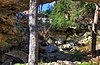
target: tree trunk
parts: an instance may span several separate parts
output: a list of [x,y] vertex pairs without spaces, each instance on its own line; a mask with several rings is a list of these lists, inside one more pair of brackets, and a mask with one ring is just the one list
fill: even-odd
[[37,22],[37,11],[38,7],[37,2],[39,0],[30,0],[30,8],[29,21],[29,26],[30,34],[29,47],[29,52],[28,65],[38,65],[38,41],[37,43],[38,35]]
[[91,49],[92,55],[94,58],[96,51],[96,39],[97,27],[98,15],[98,10],[99,8],[97,4],[96,3],[96,8],[94,17],[94,21],[92,25],[92,44]]

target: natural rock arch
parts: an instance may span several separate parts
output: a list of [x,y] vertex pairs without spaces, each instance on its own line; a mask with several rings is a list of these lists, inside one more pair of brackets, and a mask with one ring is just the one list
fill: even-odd
[[[38,46],[37,45],[39,44],[37,43],[37,39],[38,38],[37,35],[39,35],[37,34],[37,30],[36,29],[37,29],[37,7],[38,7],[38,4],[50,3],[49,2],[52,2],[57,0],[30,0],[30,14],[31,16],[29,17],[29,26],[30,26],[30,48],[29,48],[29,60],[28,60],[28,63],[29,65],[37,65],[38,63],[37,63],[38,58],[37,58],[38,52],[35,52],[38,51],[38,48],[37,48]],[[96,46],[96,33],[95,32],[96,32],[96,29],[95,30],[96,26],[95,26],[97,24],[97,16],[99,15],[97,13],[95,13],[95,16],[94,16],[94,23],[93,23],[94,28],[93,28],[94,30],[92,30],[92,36],[93,38],[92,38],[92,51],[94,51],[92,53],[94,55],[95,52],[95,46]],[[94,2],[94,3],[99,3],[100,2],[100,0],[84,0],[85,2]],[[98,6],[96,5],[96,11],[95,12],[97,12],[98,9]],[[82,0],[74,0],[74,1],[82,1]],[[34,14],[33,16],[32,14]],[[34,34],[32,34],[33,32]],[[31,19],[33,19],[31,20]],[[32,21],[32,20],[34,20]],[[32,30],[32,29],[34,29]],[[33,30],[35,30],[33,31]],[[32,39],[32,38],[34,38]],[[33,10],[34,9],[34,10]],[[34,28],[35,27],[35,28]]]

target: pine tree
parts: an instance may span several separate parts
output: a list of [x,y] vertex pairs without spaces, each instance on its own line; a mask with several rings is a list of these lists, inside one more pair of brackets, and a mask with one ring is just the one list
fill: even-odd
[[[50,15],[50,16],[52,20],[51,24],[53,28],[59,29],[60,28],[65,28],[72,27],[73,24],[77,24],[75,22],[77,18],[78,20],[81,15],[81,17],[85,17],[84,20],[87,19],[85,18],[91,16],[93,14],[95,7],[96,6],[92,3],[89,3],[81,1],[80,2],[69,0],[58,0],[57,4],[55,4]],[[78,24],[80,23],[79,21]]]

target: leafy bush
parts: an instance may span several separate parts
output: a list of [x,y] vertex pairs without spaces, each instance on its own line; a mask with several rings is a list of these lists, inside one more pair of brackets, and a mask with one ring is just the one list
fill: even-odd
[[83,16],[85,17],[81,19],[86,20],[84,19],[90,15],[91,16],[92,16],[91,13],[93,14],[93,12],[95,9],[95,5],[93,3],[79,2],[74,2],[71,0],[58,0],[58,3],[54,5],[54,6],[51,13],[50,17],[52,20],[51,24],[53,28],[57,28],[55,29],[59,28],[57,29],[62,28],[72,27],[73,24],[77,24],[75,23],[76,19],[79,19],[80,23],[81,21],[80,15],[82,18]]
[[54,27],[52,28],[64,28],[71,25],[73,23],[71,17],[70,18],[70,13],[66,12],[69,11],[71,9],[72,5],[71,6],[72,2],[71,0],[63,0],[65,1],[59,0],[57,4],[54,5],[51,15],[50,15],[52,19],[52,23],[50,24]]
[[90,63],[86,62],[84,62],[82,63],[77,65],[90,65]]
[[17,64],[14,65],[26,65],[28,64],[24,64],[17,63]]

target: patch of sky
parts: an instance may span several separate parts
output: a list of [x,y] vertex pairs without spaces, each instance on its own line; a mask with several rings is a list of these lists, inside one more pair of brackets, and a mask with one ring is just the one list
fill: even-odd
[[52,5],[52,3],[47,3],[45,4],[40,4],[39,7],[39,11],[43,11],[52,10],[53,3]]

